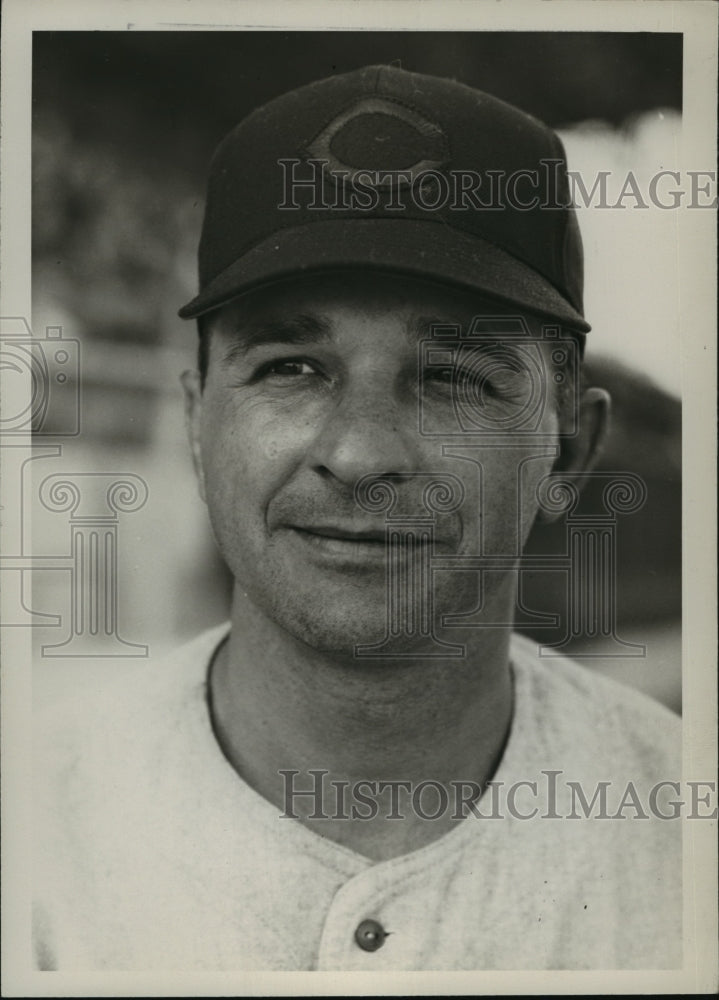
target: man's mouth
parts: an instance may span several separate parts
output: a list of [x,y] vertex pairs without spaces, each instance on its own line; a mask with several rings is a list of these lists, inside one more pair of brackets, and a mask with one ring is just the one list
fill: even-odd
[[335,525],[292,526],[292,530],[302,543],[304,548],[320,558],[356,564],[380,566],[385,564],[387,547],[385,531],[381,529],[361,529]]
[[358,544],[384,544],[386,540],[386,532],[384,528],[361,529],[347,526],[323,525],[293,525],[294,530],[306,535],[322,539],[323,538]]
[[375,569],[384,569],[393,558],[403,559],[409,555],[409,551],[419,545],[425,548],[429,540],[415,535],[406,547],[397,541],[395,533],[388,539],[385,527],[360,527],[336,524],[287,525],[293,537],[299,540],[305,552],[322,560],[337,564],[350,564],[355,567],[360,566]]

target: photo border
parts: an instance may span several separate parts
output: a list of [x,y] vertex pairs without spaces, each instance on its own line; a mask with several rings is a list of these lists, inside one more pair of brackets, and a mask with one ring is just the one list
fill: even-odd
[[[574,0],[521,0],[512,5],[458,0],[333,0],[329,3],[211,2],[164,0],[94,3],[83,0],[7,0],[3,6],[2,71],[2,316],[31,316],[30,253],[31,52],[33,30],[304,30],[490,30],[682,32],[684,39],[684,102],[682,132],[682,167],[716,169],[715,127],[717,60],[716,4],[702,0],[667,2],[660,0],[606,0],[600,5]],[[93,996],[360,995],[512,994],[711,993],[717,989],[717,907],[716,822],[684,823],[684,970],[668,971],[498,971],[383,973],[110,973],[32,972],[30,961],[30,859],[28,855],[32,675],[29,629],[5,629],[1,635],[4,666],[2,691],[3,787],[3,996]],[[682,299],[683,503],[683,628],[684,782],[716,775],[716,487],[708,471],[716,468],[716,252],[714,212],[678,211],[677,247]],[[1,501],[11,495],[11,483],[4,483]],[[6,396],[4,406],[12,407],[16,399]]]

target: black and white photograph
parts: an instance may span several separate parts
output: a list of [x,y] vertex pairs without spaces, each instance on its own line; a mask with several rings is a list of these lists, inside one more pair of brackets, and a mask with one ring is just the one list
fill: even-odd
[[348,3],[37,3],[4,5],[2,105],[1,499],[0,632],[3,654],[3,995],[11,996],[715,993],[717,984],[716,577],[716,5],[706,2]]

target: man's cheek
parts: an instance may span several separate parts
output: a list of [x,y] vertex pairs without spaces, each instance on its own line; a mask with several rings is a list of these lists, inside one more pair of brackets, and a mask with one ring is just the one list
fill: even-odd
[[318,406],[287,401],[269,403],[255,400],[235,412],[232,424],[232,439],[228,444],[228,450],[235,451],[247,466],[258,468],[265,463],[276,463],[283,460],[294,463],[307,452],[322,426],[323,415]]
[[[512,556],[520,554],[537,513],[537,487],[542,478],[552,469],[553,454],[542,452],[523,454],[518,450],[509,449],[511,461],[493,461],[487,458],[482,464],[479,509],[485,553]],[[502,453],[498,449],[497,458]]]
[[550,455],[546,454],[537,455],[525,460],[523,464],[523,473],[519,480],[521,512],[521,546],[523,546],[536,519],[539,508],[539,485],[551,472],[555,461],[554,452]]
[[210,427],[206,435],[203,449],[205,469],[220,477],[229,477],[235,472],[248,487],[256,479],[264,480],[273,477],[288,463],[294,464],[307,449],[310,438],[304,426],[292,426],[283,421],[262,420],[213,431]]
[[306,453],[313,438],[313,431],[311,425],[304,421],[296,423],[289,423],[283,420],[272,420],[265,423],[255,431],[256,460],[277,465],[295,465]]

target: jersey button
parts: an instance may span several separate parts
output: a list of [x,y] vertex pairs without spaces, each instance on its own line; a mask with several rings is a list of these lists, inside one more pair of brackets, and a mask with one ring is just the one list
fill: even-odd
[[387,933],[380,923],[372,919],[366,919],[359,924],[355,932],[355,940],[359,947],[366,951],[371,952],[375,951],[381,947],[384,943]]

